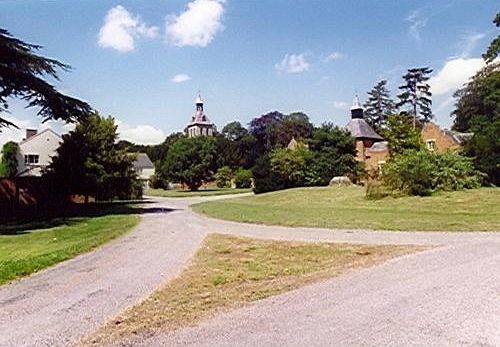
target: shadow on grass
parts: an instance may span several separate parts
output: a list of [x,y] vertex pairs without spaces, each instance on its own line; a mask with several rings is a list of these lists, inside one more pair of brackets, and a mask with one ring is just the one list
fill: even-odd
[[64,225],[69,226],[84,222],[88,218],[112,215],[147,214],[169,213],[176,210],[171,208],[148,206],[154,201],[146,200],[138,200],[134,201],[99,202],[84,204],[72,204],[65,206],[57,211],[52,210],[48,211],[40,210],[25,214],[20,213],[19,217],[14,221],[0,225],[0,235],[19,235],[24,234],[42,229],[52,228]]

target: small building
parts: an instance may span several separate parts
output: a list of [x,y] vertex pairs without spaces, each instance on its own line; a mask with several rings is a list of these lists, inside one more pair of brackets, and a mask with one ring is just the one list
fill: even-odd
[[440,126],[432,122],[429,122],[423,127],[421,135],[426,147],[430,151],[434,151],[440,153],[444,152],[447,150],[458,150],[464,141],[469,138],[472,137],[473,133],[463,133],[441,128]]
[[350,110],[351,112],[351,119],[346,126],[346,130],[347,128],[356,140],[357,160],[362,162],[366,162],[367,150],[371,147],[376,143],[384,140],[380,135],[376,133],[374,129],[368,124],[364,118],[364,111],[360,103],[357,94],[354,99],[353,104]]
[[210,121],[208,117],[204,112],[204,102],[199,94],[195,102],[196,108],[195,112],[191,119],[191,122],[186,126],[185,131],[188,137],[207,136],[214,136],[216,129],[215,124]]
[[25,139],[19,143],[19,152],[17,157],[18,163],[18,176],[41,176],[43,169],[49,166],[56,151],[62,141],[61,136],[52,130],[48,128],[40,132],[35,129],[27,129]]
[[142,182],[145,189],[149,189],[149,181],[151,177],[155,174],[155,166],[146,153],[138,153],[136,158],[133,163],[135,171],[139,178]]

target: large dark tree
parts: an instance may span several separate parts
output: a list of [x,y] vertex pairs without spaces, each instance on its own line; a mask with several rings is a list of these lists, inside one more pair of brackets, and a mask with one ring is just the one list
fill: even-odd
[[279,124],[283,121],[284,115],[277,111],[273,111],[253,119],[249,124],[249,131],[256,139],[257,152],[260,154],[266,153],[276,147],[277,143],[277,132]]
[[382,80],[376,84],[368,94],[368,98],[364,105],[364,113],[365,119],[377,132],[384,127],[387,119],[395,110],[395,103],[390,97],[390,93],[386,86],[388,81]]
[[17,143],[12,141],[9,141],[3,145],[1,153],[0,166],[0,177],[7,177],[11,178],[16,176],[17,172],[18,162],[17,158],[19,150],[19,147]]
[[45,81],[42,77],[50,77],[58,79],[57,69],[67,70],[71,67],[56,60],[47,58],[34,54],[41,46],[26,43],[10,35],[7,30],[0,28],[0,127],[16,125],[1,116],[1,114],[8,111],[8,97],[16,97],[25,100],[29,107],[39,107],[38,115],[42,117],[44,121],[51,119],[60,120],[71,122],[82,120],[90,115],[92,111],[90,106],[86,103],[58,92],[51,84]]
[[234,121],[225,125],[222,130],[221,133],[223,135],[227,138],[231,140],[235,141],[239,140],[248,134],[248,130],[242,126],[240,122],[236,121]]
[[122,198],[126,199],[133,198],[136,193],[140,193],[140,183],[137,178],[133,165],[133,157],[127,154],[125,150],[118,150],[115,143],[118,136],[117,127],[112,117],[103,118],[96,113],[78,123],[74,130],[63,136],[63,141],[45,174],[54,179],[62,190],[69,194],[80,194],[86,196],[93,196],[98,200],[108,200],[114,198]]
[[407,112],[413,116],[413,126],[416,127],[417,121],[424,123],[429,121],[433,118],[432,109],[431,111],[432,102],[430,88],[429,84],[427,83],[433,70],[428,67],[421,67],[417,68],[408,69],[407,73],[403,77],[405,83],[398,88],[402,91],[398,96],[399,100],[396,107],[407,107]]
[[310,137],[313,130],[313,126],[309,120],[309,117],[305,113],[301,112],[295,112],[288,115],[284,116],[282,121],[278,124],[277,129],[277,144],[282,147],[286,147],[292,138],[299,139],[306,139]]
[[[491,62],[499,55],[500,51],[500,35],[498,35],[490,44],[490,45],[487,50],[482,56],[484,60],[488,63]],[[496,26],[498,29],[500,26],[500,12],[498,13],[497,13],[493,21],[493,22]]]

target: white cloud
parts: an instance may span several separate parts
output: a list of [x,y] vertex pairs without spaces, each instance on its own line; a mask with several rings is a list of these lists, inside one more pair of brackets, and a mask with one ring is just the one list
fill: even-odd
[[283,72],[288,73],[300,73],[308,70],[310,65],[305,59],[305,54],[286,54],[280,63],[275,64],[275,68],[278,72],[283,73]]
[[340,101],[334,101],[335,102],[333,104],[334,108],[342,110],[346,110],[348,108],[348,104],[346,102]]
[[118,120],[115,121],[118,126],[119,139],[126,140],[138,144],[145,144],[145,145],[161,143],[166,137],[164,132],[160,129],[155,128],[149,125],[142,125],[132,126],[128,124]]
[[135,46],[135,39],[143,37],[150,38],[154,38],[158,36],[159,32],[159,28],[155,26],[148,26],[141,20],[139,16],[135,16],[128,11],[123,6],[119,5],[109,10],[104,20],[104,23],[99,32],[98,37],[98,42],[101,47],[114,49],[120,52],[128,52],[134,50]]
[[344,55],[339,52],[333,52],[327,56],[322,60],[327,63],[330,62],[340,59],[344,57]]
[[463,58],[467,58],[472,52],[476,46],[478,42],[482,40],[486,35],[483,33],[469,33],[464,37],[463,50],[461,56]]
[[25,136],[25,128],[33,128],[32,123],[28,120],[19,119],[15,117],[2,114],[2,118],[3,118],[20,128],[10,127],[4,127],[0,128],[0,152],[2,147],[6,142],[11,141],[19,142],[23,140]]
[[416,10],[412,12],[403,20],[409,23],[409,26],[408,31],[410,36],[419,44],[422,42],[421,33],[422,29],[426,26],[428,19],[428,18],[423,16],[421,12],[421,10]]
[[166,18],[166,33],[168,41],[172,44],[179,47],[188,46],[193,46],[206,47],[214,38],[216,34],[224,29],[224,27],[221,22],[224,11],[224,0],[195,0],[187,4],[186,11],[177,16],[173,15]]
[[188,81],[192,79],[191,76],[190,76],[186,74],[182,73],[174,76],[171,80],[172,82],[176,83],[180,83]]
[[456,58],[446,62],[441,70],[438,71],[434,76],[429,79],[429,84],[431,87],[431,91],[433,95],[443,95],[455,91],[463,86],[469,79],[471,77],[485,65],[483,59],[479,58],[463,59],[465,58]]

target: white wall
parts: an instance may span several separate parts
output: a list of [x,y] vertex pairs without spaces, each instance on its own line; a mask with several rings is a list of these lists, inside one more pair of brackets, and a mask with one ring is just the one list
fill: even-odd
[[[56,154],[56,150],[62,141],[61,137],[60,137],[51,130],[45,130],[25,141],[19,143],[20,151],[18,154],[18,172],[21,172],[23,176],[41,176],[41,169],[47,166],[51,163],[51,158]],[[37,165],[25,165],[24,156],[29,154],[39,155],[39,161]]]

